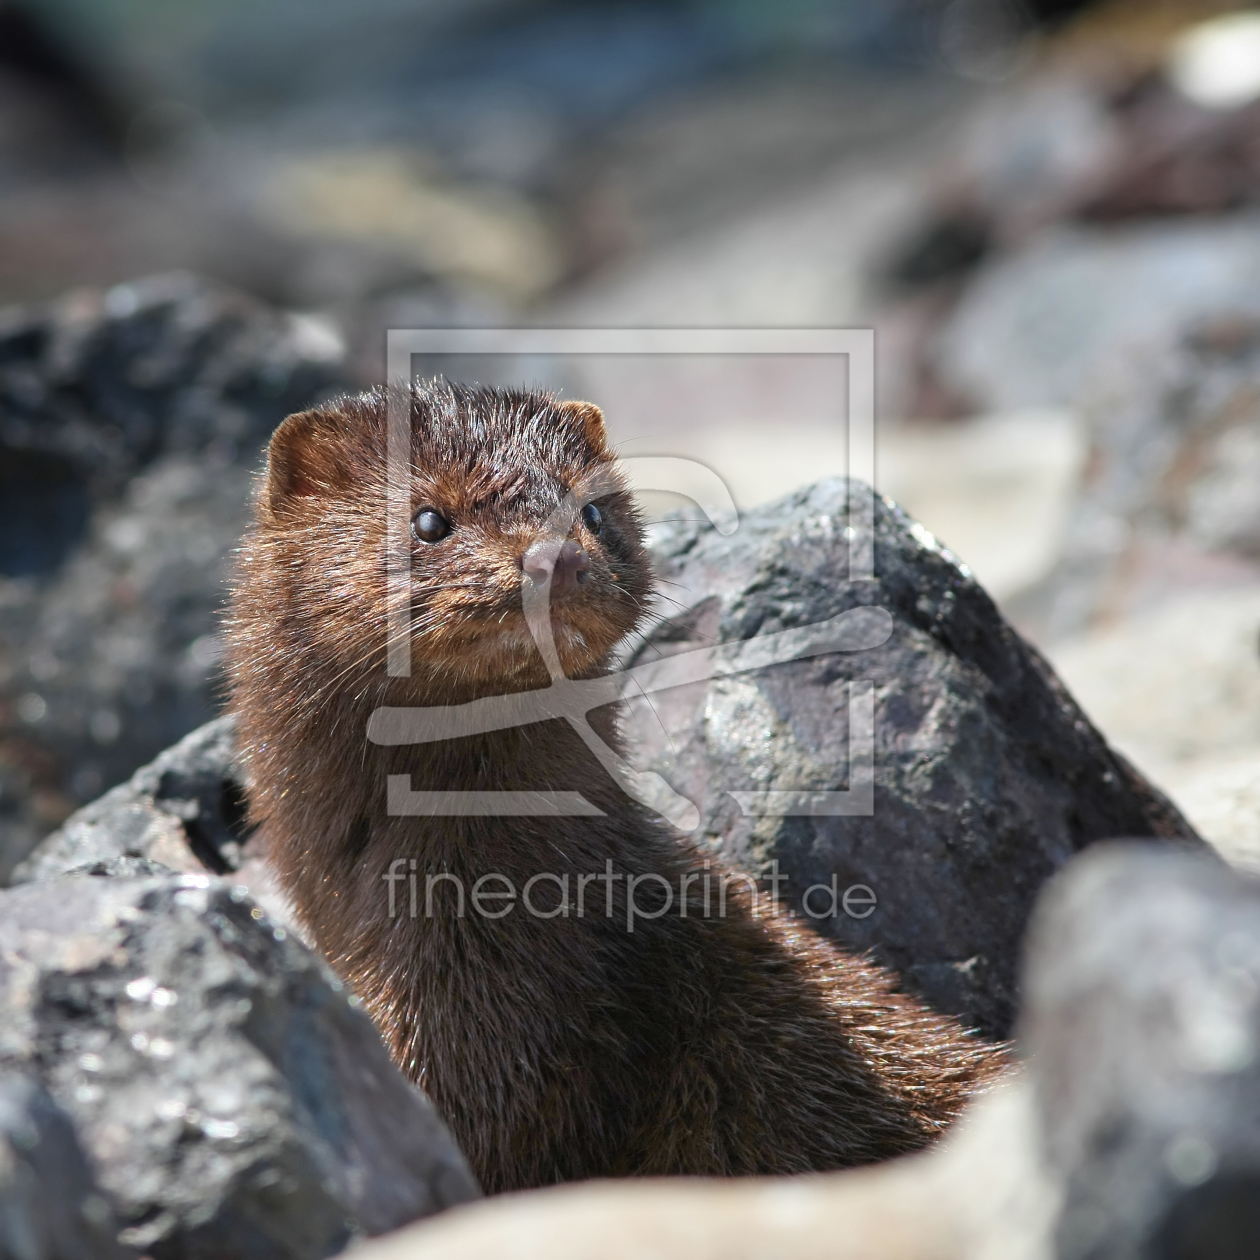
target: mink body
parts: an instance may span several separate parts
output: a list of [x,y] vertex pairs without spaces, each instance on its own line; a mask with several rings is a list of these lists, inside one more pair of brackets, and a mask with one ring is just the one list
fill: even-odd
[[[570,678],[606,673],[613,648],[640,620],[651,593],[650,564],[629,493],[606,485],[614,464],[597,407],[531,392],[476,390],[436,382],[411,389],[411,510],[435,512],[448,532],[431,542],[412,536],[411,676],[387,677],[386,391],[376,391],[288,418],[273,437],[253,527],[242,549],[229,626],[232,702],[253,784],[250,810],[269,861],[312,940],[363,1000],[400,1066],[432,1096],[488,1193],[598,1176],[641,1174],[776,1174],[840,1168],[900,1154],[926,1144],[1001,1067],[1001,1052],[896,990],[892,975],[751,904],[741,882],[730,885],[718,916],[716,869],[706,918],[702,881],[681,882],[709,859],[623,792],[563,719],[422,745],[378,747],[365,734],[376,707],[445,705],[548,685],[548,675],[522,614],[523,559],[557,511],[586,568],[550,606],[561,664]],[[413,790],[577,791],[603,812],[600,817],[389,816],[386,777],[406,774]],[[672,909],[627,928],[625,875],[661,875],[674,889]],[[476,912],[469,896],[479,877],[506,875],[519,899],[501,918]],[[604,707],[591,723],[617,747],[616,715]],[[597,534],[580,513],[596,489]],[[526,912],[518,894],[537,875],[530,903],[546,917]],[[651,907],[655,880],[637,890],[638,905]],[[400,858],[393,909],[385,877]],[[578,914],[578,877],[588,877]]]

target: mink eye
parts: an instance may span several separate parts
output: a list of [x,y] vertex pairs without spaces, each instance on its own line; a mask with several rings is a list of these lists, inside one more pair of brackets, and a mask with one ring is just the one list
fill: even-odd
[[450,523],[436,510],[426,507],[418,510],[412,518],[412,532],[418,540],[428,543],[434,543],[445,537],[451,530]]
[[602,529],[602,515],[595,503],[589,503],[582,509],[581,518],[585,526],[593,535],[598,536]]

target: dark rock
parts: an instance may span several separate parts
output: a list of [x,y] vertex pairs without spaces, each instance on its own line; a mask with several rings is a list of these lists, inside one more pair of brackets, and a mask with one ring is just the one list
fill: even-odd
[[1260,201],[1260,150],[1254,142],[1260,116],[1260,103],[1250,101],[1235,107],[1208,106],[1190,100],[1161,76],[1149,76],[1113,100],[1113,114],[1118,126],[1118,141],[1111,161],[1090,184],[1080,189],[1071,209],[1082,218],[1109,220],[1127,217],[1186,214],[1204,215],[1223,212]]
[[135,1253],[118,1244],[116,1223],[110,1205],[97,1187],[70,1120],[34,1080],[15,1073],[0,1074],[0,1260],[124,1260]]
[[907,309],[922,310],[927,291],[937,296],[928,309],[947,313],[935,335],[924,330],[912,352],[920,406],[956,412],[1073,404],[1082,382],[1135,340],[1160,335],[1186,319],[1233,307],[1255,310],[1255,284],[1260,261],[1255,242],[1255,207],[1260,201],[1260,148],[1254,143],[1260,103],[1209,109],[1186,98],[1160,74],[1101,64],[1063,64],[1015,83],[989,99],[945,153],[934,193],[915,227],[884,265],[885,278],[903,296],[918,288]]
[[[322,964],[256,906],[243,888],[202,875],[102,878],[79,874],[0,892],[0,1066],[35,1074],[72,1119],[122,1228],[121,1240],[160,1260],[190,1257],[324,1257],[357,1238],[377,1234],[478,1194],[463,1159],[427,1099],[395,1070],[371,1023]],[[121,873],[130,858],[101,868]]]
[[1115,617],[1171,589],[1254,581],[1260,576],[1260,317],[1238,315],[1190,321],[1128,355],[1118,356],[1087,396],[1086,407],[1090,446],[1085,476],[1071,508],[1059,563],[1039,585],[1012,605],[1014,613],[1049,637],[1075,633],[1106,616]]
[[1036,914],[1030,936],[1022,1036],[1031,1059],[1047,1158],[1067,1189],[1056,1239],[1060,1260],[1105,1256],[1112,1260],[1190,1260],[1191,1256],[1230,1260],[1260,1255],[1260,883],[1200,856],[1144,845],[1114,845],[1079,860],[1051,889]]
[[[819,621],[860,605],[880,605],[893,614],[893,637],[872,652],[826,655],[654,694],[629,706],[628,726],[639,759],[700,807],[704,842],[761,876],[775,859],[788,879],[779,892],[800,913],[800,897],[811,885],[866,886],[877,899],[872,911],[857,890],[847,912],[813,922],[848,947],[873,950],[930,1001],[996,1035],[1008,1034],[1014,1008],[1018,947],[1033,900],[1044,881],[1077,851],[1097,839],[1133,832],[1194,840],[1193,832],[1168,801],[1104,743],[1039,655],[1016,634],[965,570],[895,506],[876,500],[875,580],[847,584],[846,483],[830,480],[746,516],[731,540],[693,522],[666,525],[655,542],[667,602],[679,610],[630,649],[634,662]],[[183,870],[235,871],[241,860],[241,778],[226,717],[197,731],[48,837],[15,876],[38,880],[90,863],[145,859]],[[747,817],[729,792],[749,790],[840,790],[848,786],[848,681],[871,680],[875,699],[874,815],[842,817]],[[256,870],[241,875],[278,916],[285,912]],[[818,891],[810,909],[829,910],[829,893]]]
[[253,472],[273,426],[332,387],[335,351],[301,321],[186,276],[168,276],[96,294],[78,294],[43,312],[9,314],[0,328],[0,883],[43,833],[214,713],[219,686],[217,621],[224,599],[224,561],[244,527]]
[[[990,238],[1006,244],[1024,239],[1053,221],[1096,221],[1218,214],[1260,202],[1260,152],[1253,143],[1260,106],[1254,101],[1231,107],[1207,107],[1189,100],[1161,74],[1078,64],[1018,78],[1007,90],[989,95],[942,162],[938,202],[923,220],[921,234],[964,220],[984,227]],[[929,283],[937,277],[930,273],[904,279]]]
[[62,828],[48,836],[14,872],[13,883],[33,882],[94,865],[111,868],[108,873],[146,873],[145,862],[159,865],[157,869],[227,874],[242,868],[242,846],[247,840],[244,779],[235,761],[234,720],[226,715],[198,729],[135,773],[132,778],[74,814]]
[[[893,616],[892,635],[882,647],[858,653],[835,653],[662,692],[631,704],[629,727],[640,760],[700,807],[703,840],[759,875],[775,860],[790,879],[779,891],[799,915],[802,893],[811,885],[866,886],[877,903],[812,921],[847,947],[872,950],[930,1001],[996,1035],[1007,1035],[1014,1011],[1019,943],[1035,897],[1047,878],[1090,842],[1121,834],[1156,835],[1200,843],[1172,805],[1104,742],[1037,652],[1010,627],[966,569],[892,503],[875,499],[874,579],[848,582],[847,483],[831,479],[743,516],[737,534],[725,539],[706,523],[673,522],[654,541],[666,600],[678,610],[632,651],[633,662],[818,622],[860,605],[884,606]],[[730,793],[751,790],[841,790],[849,786],[849,683],[865,680],[874,687],[874,813],[869,816],[747,817]],[[811,909],[829,910],[829,894],[817,892]],[[859,503],[871,491],[854,482]]]

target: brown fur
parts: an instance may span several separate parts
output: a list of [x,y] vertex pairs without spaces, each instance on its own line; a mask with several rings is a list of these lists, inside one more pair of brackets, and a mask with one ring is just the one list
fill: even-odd
[[[518,890],[538,871],[576,876],[606,871],[662,874],[673,884],[705,860],[689,843],[624,795],[562,720],[421,746],[375,747],[364,734],[375,706],[444,704],[548,684],[523,618],[518,559],[571,487],[580,508],[591,475],[612,465],[598,408],[528,392],[472,390],[433,382],[412,394],[412,507],[436,506],[454,525],[440,544],[414,543],[412,677],[386,678],[385,391],[376,391],[287,419],[274,436],[255,524],[243,547],[230,624],[233,705],[255,785],[251,808],[273,865],[313,940],[364,1000],[401,1067],[430,1093],[488,1192],[605,1175],[790,1173],[846,1167],[902,1153],[929,1142],[1000,1065],[1000,1052],[895,990],[891,975],[774,916],[754,917],[747,897],[732,887],[725,917],[704,917],[699,884],[690,885],[687,917],[675,910],[625,930],[625,880],[614,883],[615,915],[605,916],[606,883],[587,886],[586,913],[535,919],[520,905],[503,918],[457,917],[451,884],[433,886],[434,917],[425,917],[425,873],[452,872],[470,889],[481,874],[503,872]],[[605,673],[613,646],[638,622],[650,593],[650,565],[629,494],[601,495],[605,529],[596,539],[576,520],[570,533],[589,553],[592,569],[575,596],[552,606],[562,664],[571,678]],[[388,817],[385,776],[410,773],[413,788],[581,791],[604,817]],[[417,859],[420,915],[388,914],[384,873],[395,858]],[[605,739],[616,744],[615,720],[607,708],[592,716]],[[534,904],[559,904],[555,883],[536,886]]]

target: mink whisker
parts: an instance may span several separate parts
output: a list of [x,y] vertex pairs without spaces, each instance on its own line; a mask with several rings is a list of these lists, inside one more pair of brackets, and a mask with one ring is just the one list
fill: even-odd
[[635,676],[629,675],[650,709],[667,741],[673,756],[677,758],[678,750],[673,741],[671,736],[649,694]]

